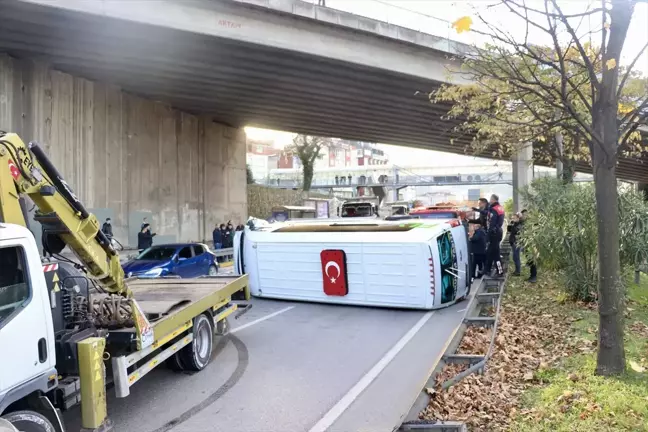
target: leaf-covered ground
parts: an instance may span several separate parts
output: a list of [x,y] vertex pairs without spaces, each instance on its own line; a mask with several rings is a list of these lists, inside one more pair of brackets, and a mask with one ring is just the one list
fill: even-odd
[[[525,431],[648,431],[648,277],[644,276],[642,286],[628,286],[628,311],[626,315],[626,346],[628,370],[624,377],[604,378],[595,376],[597,314],[595,305],[575,304],[566,300],[556,283],[560,278],[553,274],[542,274],[537,285],[526,284],[521,278],[510,278],[503,303],[495,349],[484,375],[471,375],[445,392],[438,390],[441,382],[461,370],[460,366],[451,366],[437,378],[437,388],[427,390],[432,395],[432,402],[422,414],[427,419],[464,420],[472,431],[493,431],[500,430]],[[468,332],[461,345],[464,352],[486,352],[488,340],[480,329]]]

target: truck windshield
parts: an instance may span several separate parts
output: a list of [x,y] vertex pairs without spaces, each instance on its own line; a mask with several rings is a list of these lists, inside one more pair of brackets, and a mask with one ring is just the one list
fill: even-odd
[[18,309],[29,300],[29,289],[24,272],[25,266],[24,256],[18,247],[9,247],[5,248],[0,248],[0,326]]
[[361,217],[372,216],[372,208],[371,204],[358,204],[354,205],[343,205],[341,215],[343,217]]
[[170,260],[174,255],[176,251],[176,247],[170,247],[157,246],[146,249],[135,259],[140,260],[146,260],[163,261]]

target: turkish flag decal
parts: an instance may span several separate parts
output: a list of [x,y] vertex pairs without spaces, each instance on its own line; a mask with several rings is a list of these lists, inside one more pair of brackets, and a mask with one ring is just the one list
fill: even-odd
[[348,294],[348,285],[346,263],[346,253],[342,250],[325,250],[320,253],[321,259],[324,294],[332,296],[344,296]]
[[8,164],[10,172],[14,180],[18,180],[18,178],[20,174],[20,172],[18,168],[12,160],[8,160]]

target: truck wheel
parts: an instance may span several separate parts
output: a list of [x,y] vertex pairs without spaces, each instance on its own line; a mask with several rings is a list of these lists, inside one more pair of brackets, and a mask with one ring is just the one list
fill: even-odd
[[177,352],[166,360],[166,366],[171,370],[175,372],[180,372],[185,371],[185,368],[183,363],[182,362],[181,351]]
[[19,432],[56,432],[55,428],[49,420],[44,416],[34,411],[24,410],[26,411],[15,411],[4,416],[1,418],[8,420]]
[[213,339],[214,331],[212,318],[202,314],[194,319],[193,332],[193,341],[189,345],[182,349],[179,354],[182,363],[187,371],[201,371],[209,364],[211,357],[213,346]]

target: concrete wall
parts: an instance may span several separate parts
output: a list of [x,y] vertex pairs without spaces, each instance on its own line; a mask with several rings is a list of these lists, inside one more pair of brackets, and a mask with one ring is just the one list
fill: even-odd
[[245,132],[123,92],[116,86],[91,81],[54,70],[45,65],[0,55],[0,130],[18,132],[25,141],[39,142],[83,202],[102,219],[112,216],[116,237],[123,243],[134,244],[143,217],[147,216],[158,236],[156,242],[198,240],[210,238],[214,225],[224,221],[244,222],[247,216],[245,157]]

